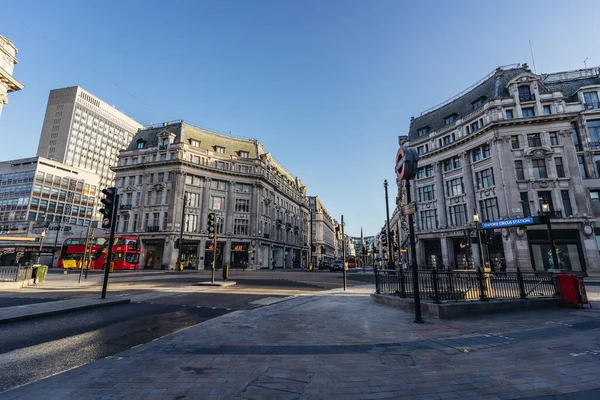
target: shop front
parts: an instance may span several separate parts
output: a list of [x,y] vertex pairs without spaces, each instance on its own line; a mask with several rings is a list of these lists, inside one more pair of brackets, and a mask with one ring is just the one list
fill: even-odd
[[422,239],[424,248],[425,256],[425,262],[426,268],[430,269],[435,268],[442,268],[443,261],[442,254],[441,244],[440,239]]
[[199,264],[198,263],[198,250],[199,242],[184,241],[181,250],[181,261],[184,265],[184,269],[198,269]]
[[302,263],[301,250],[299,249],[293,249],[293,258],[292,260],[294,269],[295,268],[300,268],[302,267]]
[[465,243],[465,238],[461,237],[457,238],[452,238],[452,243],[454,251],[455,260],[455,269],[471,269],[473,265],[472,253],[470,243]]
[[[212,269],[213,256],[215,253],[214,243],[207,242],[205,248],[204,269]],[[223,265],[223,250],[226,242],[218,242],[217,245],[216,252],[215,265],[215,269],[220,269]]]
[[230,257],[231,263],[230,268],[239,268],[244,269],[248,267],[248,260],[249,252],[248,254],[249,247],[248,243],[239,243],[233,242],[231,246],[231,252]]
[[558,266],[554,265],[551,246],[547,230],[527,230],[528,243],[532,262],[532,266],[535,271],[541,271],[558,272],[562,270],[577,273],[584,273],[586,270],[585,259],[579,235],[579,231],[575,229],[557,229],[553,230],[554,239],[558,261]]
[[164,240],[146,240],[142,239],[143,253],[142,252],[143,262],[143,269],[165,269],[163,262]]

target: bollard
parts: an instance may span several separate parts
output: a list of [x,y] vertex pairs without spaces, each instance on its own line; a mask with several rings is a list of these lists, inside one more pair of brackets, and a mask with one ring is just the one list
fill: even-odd
[[222,271],[222,275],[223,281],[226,281],[228,279],[229,273],[229,266],[228,264],[224,264]]

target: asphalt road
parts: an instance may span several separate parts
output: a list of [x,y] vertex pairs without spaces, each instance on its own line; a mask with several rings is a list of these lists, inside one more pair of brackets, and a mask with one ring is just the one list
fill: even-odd
[[[147,298],[127,304],[17,322],[0,324],[0,393],[15,387],[106,357],[181,329],[236,310],[253,308],[261,306],[261,299],[286,297],[292,292],[312,292],[341,287],[343,275],[326,273],[276,273],[251,273],[237,274],[234,287],[207,291],[189,291],[189,287],[200,280],[196,274],[125,273],[111,276],[113,289],[108,296],[140,294],[139,286],[154,287],[155,291],[141,290]],[[48,290],[32,293],[22,291],[13,297],[0,297],[1,307],[85,296],[90,294],[84,291]],[[356,275],[349,279],[349,285],[362,284],[374,278],[370,275]]]

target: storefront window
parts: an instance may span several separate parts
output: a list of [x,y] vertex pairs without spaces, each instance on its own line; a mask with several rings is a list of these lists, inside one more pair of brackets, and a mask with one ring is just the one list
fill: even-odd
[[556,244],[558,263],[555,267],[547,230],[532,230],[527,233],[529,240],[530,249],[532,258],[533,266],[536,271],[553,271],[564,270],[574,272],[580,272],[585,271],[581,246],[579,240],[579,232],[576,230],[558,230],[554,231],[554,240]]

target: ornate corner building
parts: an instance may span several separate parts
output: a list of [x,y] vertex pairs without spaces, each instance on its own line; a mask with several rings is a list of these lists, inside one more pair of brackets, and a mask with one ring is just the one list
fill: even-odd
[[[408,136],[400,136],[400,144],[416,148],[420,156],[418,174],[412,186],[412,197],[417,203],[416,225],[417,243],[417,262],[421,267],[441,266],[459,269],[481,264],[477,243],[465,248],[465,239],[474,235],[475,224],[473,216],[476,210],[482,222],[506,220],[539,215],[542,209],[541,203],[548,204],[559,264],[554,266],[547,225],[531,225],[496,229],[489,239],[488,252],[492,264],[504,257],[509,270],[517,268],[541,271],[568,270],[583,274],[593,270],[600,271],[599,243],[600,229],[596,227],[596,219],[600,214],[600,69],[594,68],[539,75],[531,72],[526,64],[500,67],[457,96],[411,119]],[[395,222],[401,238],[401,247],[406,248],[407,226],[404,221]]]
[[15,92],[23,89],[23,85],[13,77],[14,67],[17,63],[16,55],[18,50],[14,44],[8,39],[1,35],[0,36],[0,115],[2,112],[3,106],[8,103],[8,93]]
[[[299,267],[308,260],[308,240],[309,206],[306,187],[270,155],[256,139],[240,139],[207,131],[179,121],[147,127],[139,131],[126,149],[120,152],[118,166],[113,168],[116,173],[116,184],[121,196],[116,230],[121,233],[138,233],[143,246],[142,267],[174,269],[179,256],[185,268],[199,269],[211,269],[214,253],[217,267],[227,264],[234,268],[286,268]],[[217,219],[216,244],[208,239],[207,220],[209,212],[215,213]]]
[[314,267],[325,263],[330,263],[337,258],[341,256],[341,252],[338,253],[336,246],[335,228],[337,223],[327,210],[318,196],[309,196],[310,222],[310,234],[311,240],[309,244],[311,246],[312,258],[311,262]]

